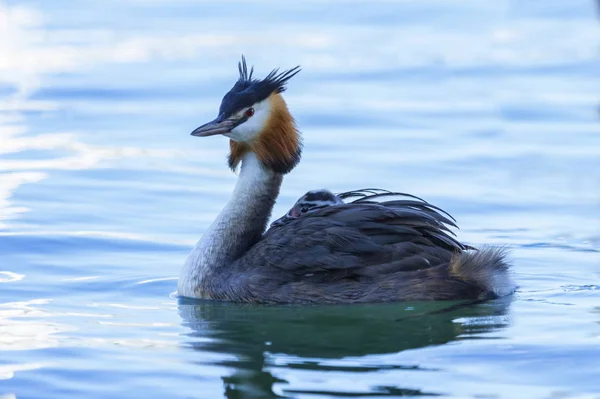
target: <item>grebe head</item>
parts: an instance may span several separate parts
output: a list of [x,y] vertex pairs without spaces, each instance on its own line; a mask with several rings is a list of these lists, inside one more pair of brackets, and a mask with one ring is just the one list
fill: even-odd
[[344,203],[340,197],[325,189],[321,189],[319,190],[313,190],[308,192],[300,198],[288,212],[282,217],[274,221],[271,225],[272,227],[284,225],[301,216],[325,207]]
[[198,137],[203,137],[215,135],[223,135],[230,138],[230,145],[229,166],[234,170],[245,153],[250,151],[256,154],[263,167],[278,173],[284,174],[290,172],[299,161],[302,147],[301,138],[294,121],[281,94],[286,88],[286,83],[301,70],[299,66],[279,73],[279,69],[274,69],[263,79],[253,78],[253,66],[249,72],[244,56],[238,65],[239,78],[229,92],[223,97],[217,118],[195,129],[191,134]]

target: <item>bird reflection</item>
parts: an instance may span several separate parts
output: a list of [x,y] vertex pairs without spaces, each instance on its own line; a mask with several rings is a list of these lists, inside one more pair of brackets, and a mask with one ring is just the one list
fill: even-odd
[[[243,304],[206,302],[180,299],[179,312],[184,325],[191,329],[185,345],[195,351],[222,353],[226,359],[218,364],[234,370],[231,374],[222,377],[224,384],[224,398],[269,398],[282,397],[274,392],[274,385],[287,382],[277,377],[277,369],[281,367],[319,371],[334,370],[358,373],[394,369],[420,369],[419,365],[412,364],[375,366],[371,358],[368,366],[333,366],[326,360],[382,354],[389,354],[476,337],[482,333],[498,331],[508,325],[507,313],[511,301],[509,297],[483,303],[459,302],[421,302],[417,303],[314,306],[262,306]],[[391,386],[377,388],[377,396],[420,395],[431,395],[435,393]],[[197,364],[202,365],[203,356],[199,353]],[[294,396],[292,391],[286,391],[286,395]]]

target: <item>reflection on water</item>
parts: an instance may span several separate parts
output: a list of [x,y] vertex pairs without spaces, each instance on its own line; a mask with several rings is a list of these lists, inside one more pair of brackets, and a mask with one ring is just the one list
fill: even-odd
[[68,331],[68,328],[60,323],[47,320],[49,315],[40,307],[52,301],[42,299],[23,302],[17,302],[0,304],[0,351],[17,350],[32,350],[42,348],[54,347],[59,345],[57,334],[61,332]]
[[[183,345],[200,353],[198,359],[207,351],[235,355],[235,360],[225,360],[223,364],[234,370],[222,377],[227,398],[250,397],[275,397],[274,385],[281,384],[279,390],[287,394],[311,392],[286,388],[287,381],[278,377],[280,368],[329,372],[333,371],[354,373],[356,379],[380,370],[426,370],[415,364],[403,364],[377,363],[376,355],[397,353],[408,350],[443,344],[456,340],[474,338],[484,333],[497,332],[508,325],[507,314],[511,297],[473,306],[448,303],[422,303],[346,306],[258,306],[180,300],[179,311],[185,325],[192,330]],[[368,389],[381,395],[427,395],[436,393],[410,389],[391,381],[389,386],[372,386]],[[356,395],[369,393],[355,391],[352,385],[332,387],[333,391],[312,393]],[[357,360],[368,355],[364,362]]]

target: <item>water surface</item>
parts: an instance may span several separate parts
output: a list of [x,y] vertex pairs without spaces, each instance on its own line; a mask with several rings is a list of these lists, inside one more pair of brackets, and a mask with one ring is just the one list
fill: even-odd
[[[0,1],[0,398],[247,398],[289,397],[294,398],[437,396],[452,398],[600,398],[600,155],[598,39],[600,28],[592,0],[507,1],[443,0],[358,2],[126,1]],[[512,249],[519,289],[515,296],[482,304],[428,303],[353,306],[267,307],[180,301],[174,295],[179,270],[188,252],[227,199],[236,181],[225,165],[226,141],[217,137],[200,139],[188,136],[192,129],[215,116],[221,98],[236,78],[236,63],[243,52],[259,73],[301,64],[304,70],[291,81],[285,97],[304,135],[305,149],[302,162],[286,179],[274,214],[281,215],[305,190],[324,187],[337,191],[373,186],[414,193],[448,210],[460,221],[460,238],[471,244],[506,244]]]

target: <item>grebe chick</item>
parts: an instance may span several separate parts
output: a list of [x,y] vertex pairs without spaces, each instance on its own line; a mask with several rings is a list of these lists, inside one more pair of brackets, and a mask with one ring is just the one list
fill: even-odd
[[282,226],[301,216],[320,209],[330,206],[344,203],[342,199],[328,190],[324,189],[320,189],[318,190],[313,190],[309,191],[297,200],[297,201],[294,205],[285,215],[271,223],[271,228]]
[[229,138],[230,149],[228,164],[234,170],[241,165],[239,176],[232,196],[188,256],[178,280],[178,295],[187,297],[253,303],[354,303],[420,300],[449,300],[486,298],[511,294],[515,289],[505,251],[500,248],[484,248],[474,251],[456,239],[450,228],[456,227],[454,219],[439,208],[414,196],[373,189],[354,191],[337,195],[345,201],[352,198],[352,202],[317,209],[282,226],[265,231],[283,179],[300,161],[302,146],[301,136],[282,96],[289,80],[299,72],[299,66],[283,72],[274,70],[263,79],[254,78],[243,57],[238,66],[240,78],[222,100],[217,117],[191,132],[196,137],[219,135]]

